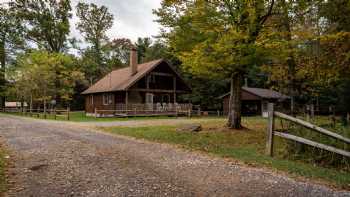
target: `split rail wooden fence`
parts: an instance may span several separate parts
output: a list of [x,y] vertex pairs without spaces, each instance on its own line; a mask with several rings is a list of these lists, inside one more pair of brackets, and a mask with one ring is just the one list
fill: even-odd
[[268,103],[268,119],[267,136],[266,151],[268,155],[273,156],[273,152],[274,136],[278,136],[282,138],[294,141],[321,149],[325,150],[345,156],[350,158],[350,152],[327,145],[310,140],[297,136],[287,133],[275,131],[275,117],[277,117],[294,123],[302,126],[315,132],[337,139],[346,143],[350,145],[350,139],[328,130],[320,127],[308,122],[288,115],[275,111],[274,112],[274,107],[273,103]]
[[61,110],[55,109],[51,109],[43,110],[45,109],[40,109],[14,108],[5,108],[1,109],[1,112],[6,113],[16,113],[25,116],[35,117],[39,118],[42,117],[45,119],[47,119],[49,115],[54,116],[52,117],[56,120],[58,117],[62,117],[67,120],[70,120],[70,109],[68,106],[67,109],[59,109]]

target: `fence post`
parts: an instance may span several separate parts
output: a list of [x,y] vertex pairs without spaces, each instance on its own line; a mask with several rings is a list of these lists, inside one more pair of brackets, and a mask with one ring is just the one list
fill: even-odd
[[53,114],[54,112],[54,119],[56,120],[57,119],[56,112],[56,108],[52,109],[54,110]]
[[69,122],[70,118],[70,107],[67,107],[67,119]]
[[306,119],[309,123],[310,121],[310,105],[306,105]]
[[333,105],[330,107],[331,111],[331,118],[333,129],[336,125],[336,115],[335,106]]
[[94,117],[97,118],[97,108],[94,108]]
[[266,150],[268,155],[272,157],[273,155],[273,147],[274,139],[273,141],[274,135],[274,104],[272,103],[268,103],[268,118],[267,133],[267,137]]

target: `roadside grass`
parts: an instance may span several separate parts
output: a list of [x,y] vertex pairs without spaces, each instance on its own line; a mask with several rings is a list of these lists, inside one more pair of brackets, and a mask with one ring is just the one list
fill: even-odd
[[[102,122],[119,121],[138,120],[158,119],[164,119],[177,118],[175,117],[162,116],[154,117],[108,117],[100,118],[90,117],[85,115],[85,112],[70,112],[70,120],[67,120],[66,116],[62,115],[60,115],[56,116],[56,120],[63,121],[82,122]],[[20,116],[31,118],[40,119],[44,119],[44,115],[42,112],[39,116],[35,115],[31,116],[27,115],[23,115],[20,113],[4,113],[0,112],[0,115],[7,115],[5,114]],[[46,119],[49,120],[55,120],[54,115],[48,114],[47,115]]]
[[346,189],[350,189],[350,172],[332,168],[326,168],[302,161],[288,159],[283,156],[285,145],[284,141],[276,136],[275,145],[275,157],[272,158],[265,155],[266,123],[266,119],[255,117],[247,117],[243,119],[243,125],[247,128],[243,130],[230,130],[224,127],[225,119],[221,118],[211,119],[194,119],[194,122],[202,123],[203,131],[198,133],[182,132],[176,131],[177,126],[160,126],[138,127],[118,127],[100,128],[103,130],[114,134],[123,135],[146,140],[163,143],[175,144],[187,149],[201,151],[222,157],[235,159],[249,165],[261,167],[267,167],[274,170],[287,172],[293,177],[298,177],[300,176],[313,179]]
[[2,195],[7,189],[7,185],[5,173],[5,169],[6,165],[5,156],[6,155],[4,150],[3,150],[1,146],[0,149],[0,196],[2,196]]

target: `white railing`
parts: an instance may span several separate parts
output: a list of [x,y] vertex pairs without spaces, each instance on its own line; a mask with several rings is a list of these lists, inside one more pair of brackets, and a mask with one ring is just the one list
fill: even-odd
[[191,116],[192,110],[192,104],[188,103],[187,104],[171,103],[158,103],[154,104],[119,104],[115,105],[115,109],[111,110],[104,110],[96,108],[94,110],[94,115],[95,117],[116,116],[139,115],[174,115],[185,114]]

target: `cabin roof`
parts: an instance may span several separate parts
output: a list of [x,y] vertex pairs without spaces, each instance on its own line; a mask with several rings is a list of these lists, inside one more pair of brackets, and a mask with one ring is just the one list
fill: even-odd
[[100,80],[98,81],[82,93],[83,94],[88,94],[108,92],[121,91],[125,91],[127,90],[138,81],[162,63],[166,63],[174,72],[184,83],[189,89],[190,90],[191,88],[185,83],[181,77],[169,63],[163,59],[160,59],[156,60],[141,64],[138,64],[137,69],[137,73],[133,75],[130,75],[130,67],[127,67],[115,70],[111,72],[104,77]]
[[[281,100],[290,99],[290,97],[279,92],[272,90],[268,89],[258,88],[242,87],[242,91],[246,91],[247,92],[255,95],[261,98],[266,99],[277,99]],[[223,98],[230,95],[230,92],[219,97],[219,98]]]

